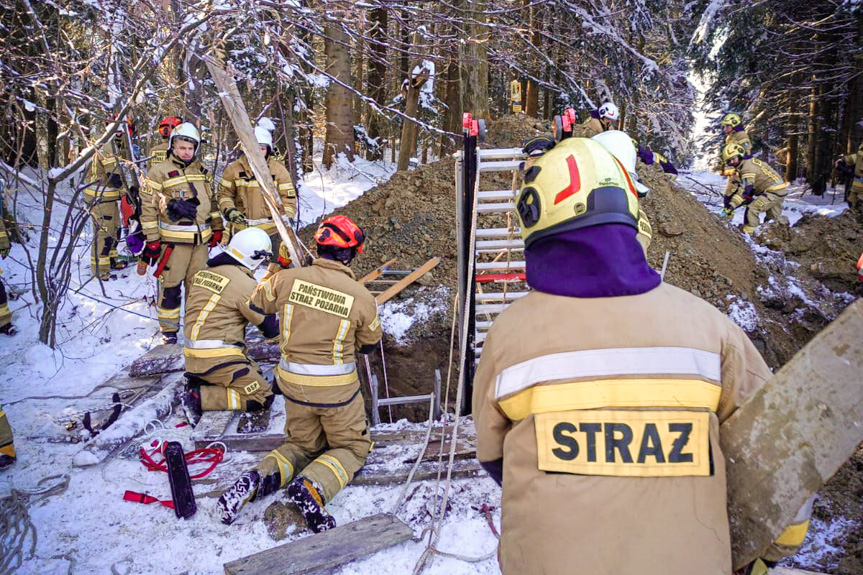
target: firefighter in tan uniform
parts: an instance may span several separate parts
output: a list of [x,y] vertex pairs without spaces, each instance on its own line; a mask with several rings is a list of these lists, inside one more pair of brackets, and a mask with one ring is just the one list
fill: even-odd
[[[4,284],[0,280],[0,334],[10,336],[14,335],[18,332],[12,323],[12,315],[8,305],[8,298]],[[0,208],[0,259],[5,259],[9,255],[11,247],[11,243],[5,228],[5,223],[2,217],[2,210]],[[6,182],[0,177],[0,203],[3,199],[3,188]],[[0,269],[0,274],[2,274],[2,269]],[[6,206],[0,206],[2,208]]]
[[363,465],[372,445],[356,370],[356,353],[369,353],[381,339],[381,328],[374,297],[356,280],[347,265],[362,248],[365,239],[362,230],[344,215],[326,219],[315,234],[319,257],[308,267],[280,271],[259,285],[250,302],[265,313],[280,312],[281,361],[277,369],[277,382],[286,399],[286,442],[262,460],[254,470],[244,473],[218,500],[222,523],[230,524],[246,502],[257,499],[287,485],[288,498],[299,508],[311,530],[318,532],[335,527],[335,520],[323,506],[347,485]]
[[765,222],[770,220],[781,221],[782,215],[782,205],[787,192],[788,183],[768,165],[755,158],[745,158],[745,151],[740,145],[733,143],[723,147],[722,157],[728,166],[735,169],[737,183],[731,194],[725,196],[722,217],[730,216],[736,208],[743,204],[747,205],[744,220],[743,231],[748,234],[752,233],[760,223],[759,214],[767,212]]
[[[745,129],[740,115],[736,113],[731,112],[724,115],[720,123],[725,134],[725,138],[724,145],[735,143],[741,146],[745,153],[745,158],[751,157],[752,149],[751,141],[748,133]],[[725,193],[726,196],[731,195],[738,182],[737,178],[737,174],[735,170],[726,168],[722,174],[728,177]]]
[[248,302],[257,285],[253,272],[271,257],[271,241],[265,232],[256,228],[249,228],[240,232],[232,238],[225,251],[209,259],[206,267],[195,275],[187,300],[184,327],[184,350],[187,384],[181,399],[187,419],[193,426],[197,425],[203,411],[222,410],[257,411],[272,404],[273,393],[256,362],[250,358],[244,342],[246,326],[250,323],[258,326],[265,338],[271,339],[279,336],[278,322],[275,314],[264,314]]
[[121,230],[121,221],[119,207],[120,198],[124,195],[123,179],[120,162],[128,160],[129,156],[122,130],[132,130],[131,124],[127,121],[120,123],[113,138],[103,145],[93,158],[88,177],[88,185],[84,191],[84,199],[92,218],[94,231],[94,237],[91,252],[91,271],[105,281],[111,279],[110,271],[126,268],[126,263],[118,259],[117,247]]
[[863,142],[858,147],[856,153],[844,156],[835,162],[837,167],[853,169],[853,180],[850,189],[847,193],[847,202],[850,208],[860,211],[863,210]]
[[[258,227],[272,238],[274,253],[281,244],[281,239],[269,209],[264,200],[263,192],[252,171],[247,158],[243,155],[226,167],[219,184],[218,196],[220,209],[226,222],[231,222],[232,233],[250,227]],[[254,129],[256,139],[265,155],[276,188],[282,202],[284,213],[291,218],[295,217],[297,209],[297,199],[295,189],[288,171],[284,164],[273,157],[273,145],[272,134],[265,128],[259,126]]]
[[200,146],[200,136],[194,125],[186,122],[174,129],[171,135],[168,159],[148,170],[141,193],[142,212],[141,226],[147,241],[141,258],[151,265],[165,266],[159,276],[160,288],[157,312],[164,343],[176,343],[180,317],[182,284],[186,284],[187,294],[196,273],[204,267],[208,259],[208,246],[213,247],[221,241],[222,222],[205,169],[196,155]]
[[182,124],[182,118],[173,116],[163,118],[158,127],[158,132],[163,141],[150,148],[148,155],[150,158],[148,162],[148,169],[153,168],[156,164],[166,161],[167,157],[171,133],[173,129]]
[[605,131],[614,129],[613,125],[618,122],[620,115],[618,107],[614,104],[610,102],[604,102],[599,109],[590,111],[590,116],[582,125],[585,130],[585,136],[589,138]]
[[13,433],[2,405],[0,405],[0,471],[9,467],[16,461],[16,454],[13,442]]
[[772,375],[743,330],[703,300],[665,283],[647,263],[637,240],[638,200],[618,162],[596,141],[571,137],[547,152],[534,165],[540,169],[527,176],[516,203],[525,249],[527,283],[534,290],[499,314],[484,343],[474,381],[473,408],[479,462],[503,488],[499,562],[504,575],[540,573],[547,575],[729,575],[732,570],[724,462],[719,440],[719,425]]

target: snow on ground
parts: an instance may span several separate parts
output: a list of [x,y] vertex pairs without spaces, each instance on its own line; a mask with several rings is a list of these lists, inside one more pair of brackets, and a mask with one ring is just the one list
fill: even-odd
[[[417,324],[427,322],[432,316],[446,314],[450,299],[448,287],[440,286],[432,293],[430,300],[419,302],[413,297],[403,300],[386,302],[379,309],[380,318],[385,332],[393,337],[398,345],[404,345],[407,341],[406,336],[411,327]],[[421,292],[429,288],[422,287],[417,295],[425,300],[429,297]]]
[[[17,297],[9,302],[19,334],[0,340],[0,400],[13,427],[18,461],[0,476],[0,496],[61,486],[56,493],[29,495],[29,517],[38,535],[35,552],[30,556],[31,535],[23,543],[23,563],[16,573],[45,575],[62,574],[119,573],[123,575],[165,573],[222,574],[224,563],[276,546],[263,522],[264,510],[274,501],[286,502],[283,493],[249,505],[232,527],[220,524],[215,513],[215,499],[202,494],[228,485],[232,477],[215,485],[197,484],[198,513],[188,520],[177,520],[173,511],[157,504],[144,505],[122,501],[127,489],[170,500],[170,490],[166,474],[146,472],[132,448],[100,465],[84,468],[73,467],[72,462],[85,443],[56,442],[64,437],[85,439],[89,434],[79,424],[84,411],[108,408],[113,390],[99,386],[159,341],[153,303],[157,284],[150,275],[138,277],[133,266],[117,273],[118,279],[100,285],[89,273],[89,246],[91,230],[89,225],[77,242],[70,296],[59,312],[57,351],[39,343],[37,309],[24,247],[14,244],[9,258],[2,260],[3,280]],[[449,514],[441,536],[440,549],[479,557],[495,548],[496,541],[483,515],[471,508],[483,504],[499,507],[499,490],[489,478],[453,481]],[[307,175],[301,194],[302,221],[307,223],[352,200],[393,173],[394,165],[357,160],[352,166],[340,157],[334,167]],[[327,506],[341,524],[391,509],[399,498],[401,485],[379,487],[350,486]],[[426,546],[426,542],[408,542],[351,564],[335,572],[356,575],[411,572]],[[399,514],[414,528],[417,537],[429,522],[435,482],[418,483]],[[18,219],[28,231],[30,256],[35,258],[43,210],[39,189],[26,189],[18,197]],[[163,423],[153,422],[146,435],[133,442],[133,448],[159,440],[177,440],[191,450],[190,427],[177,427],[184,419],[174,412]],[[437,558],[426,574],[499,573],[495,558],[474,565],[453,559]],[[407,324],[411,315],[435,314],[434,306],[424,304],[392,310],[392,330]],[[245,452],[227,453],[227,460],[241,468],[253,466],[257,457]],[[52,232],[56,235],[64,210],[53,213]],[[6,538],[3,545],[5,555],[15,550],[14,541]],[[398,423],[393,428],[424,428],[423,424]],[[68,433],[66,423],[77,420],[77,428]],[[290,530],[289,539],[304,535]]]

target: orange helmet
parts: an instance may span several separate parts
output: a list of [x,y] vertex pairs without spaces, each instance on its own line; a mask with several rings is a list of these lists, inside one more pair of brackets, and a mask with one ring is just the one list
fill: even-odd
[[174,128],[178,126],[183,122],[182,118],[174,116],[163,118],[159,124],[158,129],[159,134],[164,138],[168,138]]
[[[135,125],[132,120],[130,116],[127,115],[125,118],[125,123],[130,136],[134,136],[136,132]],[[114,122],[117,118],[117,114],[112,114],[109,118],[105,120],[106,126]],[[119,135],[122,131],[122,123],[117,126],[117,132]]]
[[364,231],[349,218],[343,215],[339,215],[330,217],[324,220],[314,235],[314,239],[319,246],[330,246],[340,248],[355,248],[358,254],[362,253],[365,237]]

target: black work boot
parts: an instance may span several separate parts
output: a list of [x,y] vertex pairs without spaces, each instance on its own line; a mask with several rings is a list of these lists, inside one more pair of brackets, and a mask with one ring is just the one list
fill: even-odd
[[308,526],[313,532],[318,533],[334,528],[336,524],[335,518],[325,509],[323,497],[321,490],[316,483],[304,477],[300,476],[289,484],[287,491],[290,501],[297,506],[306,521]]
[[194,384],[186,383],[184,390],[180,395],[181,405],[188,423],[193,427],[198,424],[202,416],[202,408],[200,386]]
[[0,334],[11,336],[15,335],[18,331],[12,323],[8,323],[0,328]]
[[11,456],[4,454],[0,454],[0,470],[4,470],[14,464],[16,460],[16,456]]
[[177,344],[177,332],[162,332],[162,343],[166,345]]
[[252,470],[244,473],[221,495],[217,503],[217,508],[219,512],[221,522],[227,525],[233,523],[242,508],[246,503],[255,499],[259,488],[262,482],[260,473],[256,470]]

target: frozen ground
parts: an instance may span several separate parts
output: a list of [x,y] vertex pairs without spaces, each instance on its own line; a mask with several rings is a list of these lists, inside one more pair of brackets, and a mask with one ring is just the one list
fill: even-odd
[[[18,461],[12,469],[0,474],[0,495],[49,487],[68,479],[68,487],[43,495],[30,495],[29,516],[38,536],[33,555],[29,553],[32,538],[26,538],[19,574],[107,573],[134,574],[170,573],[223,574],[223,563],[275,546],[262,521],[268,503],[285,499],[280,494],[264,502],[250,504],[233,527],[222,526],[214,516],[214,497],[199,497],[199,512],[188,521],[178,521],[170,509],[126,502],[121,498],[126,488],[169,500],[170,492],[166,475],[147,472],[137,460],[117,457],[92,468],[74,468],[71,461],[84,444],[58,443],[58,438],[87,432],[66,431],[67,421],[80,421],[82,412],[106,407],[110,402],[110,391],[99,385],[158,342],[153,300],[157,286],[151,276],[138,277],[132,267],[119,273],[118,280],[101,285],[89,279],[89,227],[77,248],[71,296],[60,312],[57,351],[38,343],[38,311],[24,247],[15,244],[9,259],[2,261],[3,279],[19,297],[9,303],[20,334],[0,340],[0,399],[14,429]],[[472,556],[483,555],[495,549],[496,541],[485,518],[477,509],[483,504],[499,507],[499,490],[489,478],[453,481],[451,503],[439,544],[442,550]],[[334,169],[309,175],[301,192],[302,221],[309,222],[355,198],[392,173],[392,165],[359,161],[352,166],[341,160]],[[328,506],[341,524],[391,509],[400,495],[401,485],[386,487],[349,487]],[[410,573],[426,547],[424,542],[408,542],[346,566],[335,573],[360,575]],[[430,522],[435,490],[435,482],[423,482],[399,512],[418,535]],[[495,559],[473,564],[447,558],[437,558],[427,574],[499,574]],[[794,221],[806,210],[839,213],[843,207],[827,198],[801,197],[799,186],[786,203],[786,215]],[[723,178],[706,173],[687,173],[679,179],[716,213],[722,203],[700,186],[724,189]],[[43,208],[37,191],[19,195],[19,222],[32,225],[30,249],[34,253]],[[174,413],[136,444],[161,439],[182,441],[189,448],[189,427],[176,427],[183,419]],[[422,314],[395,303],[387,307],[385,328],[397,337]],[[255,463],[249,453],[228,453],[229,464],[241,467]],[[735,307],[739,321],[751,321],[751,311],[743,303]],[[225,484],[196,486],[199,495]],[[12,543],[7,532],[4,544],[8,553]],[[493,521],[499,525],[499,510],[493,511]],[[305,533],[289,532],[290,539]]]

